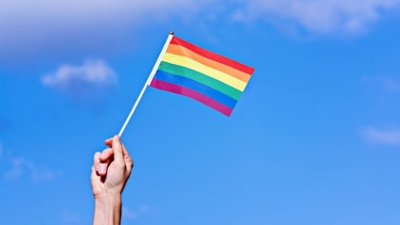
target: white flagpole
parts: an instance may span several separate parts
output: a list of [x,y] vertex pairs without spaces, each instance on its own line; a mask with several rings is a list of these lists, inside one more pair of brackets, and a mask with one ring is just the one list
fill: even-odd
[[119,133],[119,136],[121,136],[130,120],[144,93],[146,89],[150,84],[154,76],[163,57],[165,53],[174,34],[175,33],[171,31],[169,34],[169,35],[157,60],[145,84],[141,91],[126,120],[124,124]]

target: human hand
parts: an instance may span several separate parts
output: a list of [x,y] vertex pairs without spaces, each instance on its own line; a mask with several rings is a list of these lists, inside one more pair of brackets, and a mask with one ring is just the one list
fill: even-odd
[[110,196],[120,196],[123,191],[126,184],[131,174],[132,169],[134,164],[133,161],[124,145],[121,142],[120,137],[117,135],[112,138],[106,140],[105,144],[110,147],[101,152],[95,153],[94,158],[94,163],[92,167],[91,178],[91,182],[93,194],[95,198],[97,198],[105,195]]

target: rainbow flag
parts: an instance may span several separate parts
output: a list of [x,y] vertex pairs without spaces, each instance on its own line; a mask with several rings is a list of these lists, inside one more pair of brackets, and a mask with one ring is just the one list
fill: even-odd
[[175,36],[173,36],[163,56],[154,76],[149,83],[151,87],[189,97],[210,107],[229,117],[247,85],[255,69],[230,59],[194,45]]

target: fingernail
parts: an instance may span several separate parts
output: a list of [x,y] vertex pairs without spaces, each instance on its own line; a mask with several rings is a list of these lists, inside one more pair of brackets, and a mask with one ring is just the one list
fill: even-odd
[[99,165],[98,168],[98,172],[101,174],[105,174],[106,170],[106,169],[105,165]]

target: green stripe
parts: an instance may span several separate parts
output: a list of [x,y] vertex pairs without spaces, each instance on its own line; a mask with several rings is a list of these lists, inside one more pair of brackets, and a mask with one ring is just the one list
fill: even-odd
[[204,74],[188,68],[165,62],[162,61],[158,69],[162,71],[181,76],[191,79],[210,87],[223,93],[231,97],[236,100],[238,100],[242,94],[242,92],[222,82],[208,76]]

